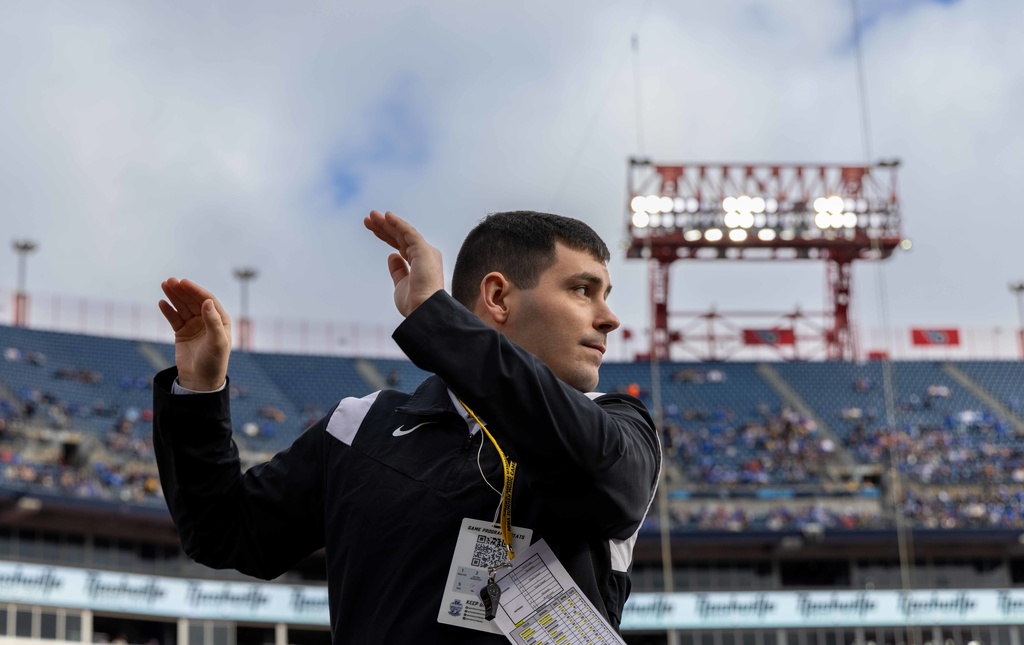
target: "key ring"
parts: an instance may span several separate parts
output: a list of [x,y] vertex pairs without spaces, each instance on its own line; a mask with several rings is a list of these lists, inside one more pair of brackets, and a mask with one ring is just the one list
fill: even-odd
[[512,566],[511,561],[506,559],[505,561],[501,563],[496,565],[492,565],[488,566],[488,576],[492,581],[495,573],[500,570],[504,568],[511,568]]

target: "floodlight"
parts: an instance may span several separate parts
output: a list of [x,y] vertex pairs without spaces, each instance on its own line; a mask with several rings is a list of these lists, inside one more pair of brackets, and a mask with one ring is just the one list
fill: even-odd
[[901,249],[905,251],[909,251],[912,247],[912,241],[909,239],[905,239],[900,242]]
[[[864,260],[882,260],[902,252],[902,209],[897,190],[895,166],[887,162],[870,165],[767,163],[705,163],[667,164],[631,157],[626,193],[626,255],[632,259],[658,262],[658,280],[669,282],[668,264],[690,260],[815,261],[826,264],[830,310],[821,341],[828,360],[852,359],[855,336],[850,317],[852,268]],[[652,294],[655,328],[651,335],[650,356],[668,360],[674,346],[667,328],[671,306],[658,295],[672,290],[660,287]],[[713,338],[701,358],[722,359],[721,348]],[[700,341],[691,336],[686,349],[693,350]]]

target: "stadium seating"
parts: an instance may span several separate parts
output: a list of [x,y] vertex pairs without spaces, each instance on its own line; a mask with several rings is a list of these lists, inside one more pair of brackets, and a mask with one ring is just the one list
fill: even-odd
[[[671,527],[678,531],[774,531],[815,526],[828,530],[872,530],[893,526],[894,513],[905,513],[920,529],[979,528],[1023,528],[1020,499],[1024,499],[1024,454],[1016,428],[1022,427],[1024,362],[964,361],[953,366],[974,383],[954,378],[948,365],[932,362],[892,362],[893,427],[889,427],[882,363],[772,363],[770,368],[753,363],[662,363],[658,377],[667,469],[673,477]],[[151,428],[152,374],[173,362],[173,346],[0,326],[0,487],[53,492],[74,497],[153,506],[162,504],[153,466]],[[413,391],[428,374],[404,360],[235,352],[231,360],[231,395],[236,440],[248,464],[280,450],[343,397],[362,396],[385,386]],[[609,363],[603,367],[599,390],[632,392],[653,409],[654,396],[651,366],[647,363]],[[902,499],[888,501],[877,480],[863,486],[836,481],[833,474],[852,465],[886,470],[894,453],[906,486]],[[768,372],[774,372],[786,387],[780,388]],[[652,518],[644,531],[658,528]]]

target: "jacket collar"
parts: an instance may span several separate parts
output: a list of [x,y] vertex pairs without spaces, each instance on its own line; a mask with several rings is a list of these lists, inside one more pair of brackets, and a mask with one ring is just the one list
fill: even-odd
[[420,416],[432,416],[447,413],[455,413],[465,420],[472,434],[479,427],[462,405],[459,405],[456,395],[449,389],[440,377],[431,375],[419,385],[404,405],[398,407],[396,411],[405,414]]
[[437,375],[431,375],[419,385],[409,398],[405,404],[397,408],[399,413],[423,416],[435,415],[447,412],[461,413],[460,416],[465,416],[465,411],[456,407],[453,397],[444,382]]

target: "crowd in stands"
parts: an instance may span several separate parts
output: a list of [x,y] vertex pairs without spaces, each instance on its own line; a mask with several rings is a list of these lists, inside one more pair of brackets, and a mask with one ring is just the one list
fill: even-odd
[[102,500],[138,504],[145,504],[162,498],[158,477],[153,466],[138,462],[116,465],[96,461],[90,466],[76,466],[59,459],[43,462],[26,459],[9,448],[0,449],[0,485],[29,493],[53,493],[77,498]]
[[[759,509],[739,503],[725,504],[713,502],[672,506],[670,512],[672,530],[737,532],[752,531],[841,531],[892,530],[896,528],[896,514],[877,509],[859,510],[838,500],[829,500],[812,503],[801,503],[790,500]],[[914,491],[905,491],[901,502],[895,506],[902,516],[915,530],[1020,530],[1024,524],[1024,489],[1004,486],[983,490],[960,487],[929,487]],[[652,516],[645,526],[645,532],[657,532],[658,519]]]
[[941,530],[970,529],[1009,529],[1020,530],[1024,524],[1024,489],[1005,486],[998,486],[985,491],[966,487],[958,488],[925,489],[917,492],[909,491],[905,493],[900,508],[905,517],[912,518],[914,525],[919,528]]
[[[881,511],[858,511],[850,507],[845,508],[823,503],[800,505],[791,503],[774,505],[764,510],[755,510],[742,505],[728,506],[709,503],[702,505],[672,508],[670,517],[673,530],[692,531],[720,531],[733,532],[756,531],[845,531],[892,528],[892,521]],[[657,528],[657,520],[653,517],[646,530]]]
[[[0,485],[10,488],[67,495],[72,497],[138,503],[162,499],[153,454],[151,424],[152,408],[110,403],[99,395],[89,404],[67,402],[57,392],[24,385],[7,384],[0,380]],[[69,380],[84,385],[97,386],[103,382],[103,375],[96,369],[60,365],[50,374],[55,381]],[[8,363],[22,362],[44,369],[48,362],[42,353],[8,346],[2,353]],[[150,390],[150,378],[125,375],[119,381],[121,390]],[[97,422],[107,431],[97,434],[83,428],[82,421]]]
[[1019,441],[1015,441],[1011,429],[1006,423],[990,414],[965,411],[959,415],[950,417],[943,427],[913,424],[893,430],[883,426],[869,427],[863,423],[858,423],[848,436],[848,443],[858,459],[865,462],[887,464],[894,457],[902,474],[920,483],[992,483],[1005,482],[1024,483],[1024,451]]
[[820,481],[823,471],[835,452],[835,443],[830,439],[819,435],[814,421],[788,407],[776,411],[763,406],[753,418],[735,421],[730,410],[717,410],[695,430],[684,430],[677,405],[668,405],[665,411],[664,439],[667,456],[680,465],[691,482],[718,485],[811,484]]
[[[719,405],[680,407],[687,397],[667,397],[662,411],[665,460],[683,478],[678,486],[696,491],[729,491],[753,497],[769,488],[790,487],[804,492],[822,490],[843,447],[860,463],[888,465],[893,456],[904,481],[915,486],[897,502],[880,501],[875,511],[863,505],[846,505],[838,498],[815,501],[783,499],[771,504],[690,503],[672,506],[672,529],[690,531],[772,531],[816,529],[832,531],[892,529],[898,511],[917,527],[927,529],[1020,528],[1024,525],[1024,451],[1007,422],[985,411],[945,410],[953,392],[940,383],[898,401],[901,412],[936,411],[942,423],[905,423],[894,431],[884,426],[873,409],[857,406],[857,395],[873,392],[877,384],[862,376],[853,382],[850,405],[840,412],[851,425],[843,430],[841,447],[808,416],[788,406],[761,404],[750,410],[737,410]],[[105,374],[88,366],[61,365],[51,370],[42,352],[9,346],[2,351],[3,362],[25,364],[50,377],[50,389],[0,380],[0,487],[50,492],[71,497],[163,505],[152,445],[152,411],[147,405],[125,404],[123,400],[149,400],[151,376],[124,375],[105,382]],[[256,408],[253,417],[240,423],[240,438],[273,437],[276,423],[307,426],[325,413],[321,406],[307,405],[296,419],[271,404]],[[674,387],[720,389],[730,381],[728,366],[678,368],[667,377]],[[98,395],[90,403],[72,403],[62,398],[61,381],[72,382],[79,393],[95,386]],[[110,393],[111,383],[135,397],[113,402],[98,394],[104,386]],[[649,392],[632,382],[619,387],[651,404]],[[246,385],[231,383],[231,399],[249,398]],[[653,517],[644,530],[658,526]],[[398,380],[394,369],[386,380]]]
[[5,347],[3,354],[5,361],[11,363],[24,362],[39,367],[44,367],[46,364],[46,358],[41,352],[30,350],[25,350],[15,347]]

